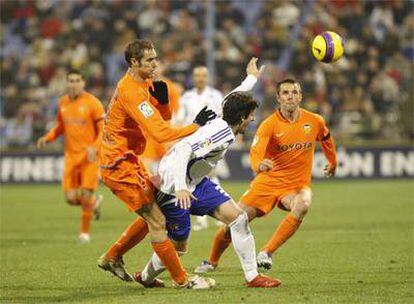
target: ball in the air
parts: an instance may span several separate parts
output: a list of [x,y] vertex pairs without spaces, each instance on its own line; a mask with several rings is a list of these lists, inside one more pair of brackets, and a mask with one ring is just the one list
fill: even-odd
[[315,37],[312,43],[312,53],[315,58],[319,61],[326,63],[330,63],[334,62],[338,60],[343,56],[344,50],[344,41],[342,37],[336,33],[331,31],[327,31],[320,34]]

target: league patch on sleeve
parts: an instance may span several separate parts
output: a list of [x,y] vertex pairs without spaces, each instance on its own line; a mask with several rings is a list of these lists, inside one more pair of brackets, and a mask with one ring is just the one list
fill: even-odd
[[148,118],[154,114],[154,112],[150,105],[149,105],[147,101],[145,101],[138,105],[139,112],[140,111],[146,119],[147,118]]
[[254,146],[258,143],[259,139],[260,138],[256,135],[257,136],[254,136],[251,146],[253,147]]

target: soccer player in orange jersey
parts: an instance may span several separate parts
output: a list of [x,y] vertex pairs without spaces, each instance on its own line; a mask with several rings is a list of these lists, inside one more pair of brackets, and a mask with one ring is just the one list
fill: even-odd
[[102,180],[118,198],[124,202],[130,211],[137,213],[138,217],[124,232],[121,236],[98,261],[98,266],[103,269],[126,281],[133,280],[123,266],[122,255],[137,244],[149,233],[153,248],[166,267],[177,287],[197,289],[209,288],[214,284],[214,280],[199,277],[189,278],[180,261],[173,245],[167,236],[165,228],[165,218],[155,201],[154,188],[149,175],[141,160],[141,155],[145,149],[146,141],[144,134],[161,143],[175,140],[193,133],[202,125],[217,116],[210,110],[202,109],[193,123],[185,127],[173,128],[165,119],[171,118],[167,85],[162,81],[152,81],[156,74],[157,64],[157,54],[152,43],[147,40],[135,40],[127,45],[125,52],[125,59],[129,67],[126,73],[118,83],[116,90],[109,105],[104,122],[103,137],[99,155]]
[[78,70],[70,70],[67,75],[68,94],[60,98],[59,102],[57,120],[55,127],[42,137],[38,139],[37,144],[38,148],[42,148],[48,143],[53,141],[61,135],[65,135],[65,158],[62,185],[66,200],[71,205],[80,205],[82,209],[81,227],[79,237],[79,242],[87,244],[90,240],[90,224],[94,211],[97,218],[99,215],[99,205],[102,200],[102,196],[95,197],[94,193],[98,184],[98,175],[97,150],[102,137],[102,130],[104,110],[100,101],[90,93],[84,91],[85,83],[83,76]]
[[[239,206],[249,215],[249,220],[266,215],[276,206],[288,212],[270,239],[257,256],[258,266],[267,269],[272,267],[272,254],[297,231],[311,204],[312,193],[310,188],[313,157],[316,141],[320,142],[324,153],[328,161],[325,171],[326,176],[331,178],[335,173],[337,162],[334,141],[322,117],[300,108],[302,97],[300,84],[293,79],[285,79],[277,84],[277,98],[280,108],[273,114],[262,122],[253,141],[250,153],[251,168],[257,173],[249,188],[242,196],[239,201]],[[196,268],[196,272],[200,273],[212,270],[218,265],[219,259],[231,241],[229,229],[225,227],[217,232],[208,261],[203,261],[201,265]]]

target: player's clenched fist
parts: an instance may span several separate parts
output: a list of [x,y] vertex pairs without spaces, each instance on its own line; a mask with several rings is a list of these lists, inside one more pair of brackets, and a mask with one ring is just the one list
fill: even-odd
[[272,169],[273,167],[273,161],[269,159],[265,159],[259,164],[258,169],[258,171],[261,172],[266,172]]

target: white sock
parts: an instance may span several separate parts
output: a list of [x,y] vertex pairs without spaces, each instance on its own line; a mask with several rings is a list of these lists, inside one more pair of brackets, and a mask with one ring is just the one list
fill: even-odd
[[[141,274],[141,277],[144,282],[148,282],[149,283],[154,281],[157,276],[164,272],[166,268],[165,267],[160,259],[155,252],[154,252],[150,260],[149,260]],[[177,254],[180,256],[184,255],[187,252],[177,251]]]
[[141,275],[143,281],[148,282],[153,282],[156,277],[160,274],[166,269],[162,262],[159,258],[155,252],[154,252],[151,258],[146,265]]
[[258,275],[256,258],[255,243],[254,238],[251,232],[248,222],[248,216],[244,211],[240,216],[236,218],[233,222],[229,224],[232,239],[232,243],[241,263],[247,282],[251,281]]

